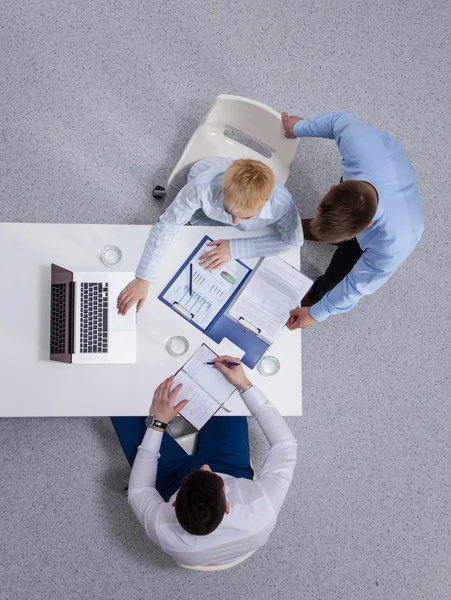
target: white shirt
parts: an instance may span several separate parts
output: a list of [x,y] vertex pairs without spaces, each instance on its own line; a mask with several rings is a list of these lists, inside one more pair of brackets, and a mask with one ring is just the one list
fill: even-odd
[[172,502],[176,499],[176,493],[166,503],[155,488],[158,458],[163,433],[151,429],[147,430],[134,462],[129,483],[128,502],[149,537],[168,554],[177,561],[192,566],[229,562],[263,546],[270,536],[292,480],[297,454],[297,443],[288,426],[278,411],[255,386],[241,396],[261,427],[270,445],[261,473],[255,480],[241,479],[218,473],[224,480],[226,498],[230,505],[230,514],[226,514],[216,530],[205,536],[195,536],[185,531],[178,522]]
[[193,225],[229,225],[243,231],[251,231],[274,225],[274,231],[264,236],[234,239],[230,243],[231,256],[233,259],[282,254],[302,245],[303,241],[303,234],[301,222],[296,206],[290,193],[281,183],[277,182],[270,198],[253,219],[240,221],[236,226],[232,222],[232,216],[223,209],[222,185],[225,172],[233,161],[226,158],[215,157],[197,161],[190,170],[186,184],[152,228],[135,275],[144,280],[155,281],[164,252],[172,240],[179,227],[189,222]]

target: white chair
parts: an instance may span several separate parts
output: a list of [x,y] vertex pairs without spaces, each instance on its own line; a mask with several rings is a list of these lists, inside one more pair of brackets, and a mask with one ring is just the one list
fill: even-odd
[[[299,144],[300,139],[289,139],[285,137],[280,114],[271,108],[259,102],[239,96],[222,94],[217,97],[210,110],[189,141],[179,161],[169,177],[168,187],[174,175],[186,165],[204,158],[217,156],[235,159],[248,158],[259,160],[268,165],[273,171],[278,181],[284,184],[288,178],[291,166]],[[237,140],[241,136],[248,138],[255,149],[250,148]],[[258,145],[262,146],[266,156],[258,152]],[[229,131],[234,139],[228,136]]]
[[254,550],[232,561],[225,563],[215,565],[195,566],[197,567],[188,565],[175,561],[178,566],[188,569],[192,570],[203,571],[216,571],[225,570],[235,566],[239,564],[251,556],[255,551]]

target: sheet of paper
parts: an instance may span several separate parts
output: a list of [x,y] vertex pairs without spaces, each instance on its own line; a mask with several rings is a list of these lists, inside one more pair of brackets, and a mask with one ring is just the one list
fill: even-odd
[[218,356],[204,344],[199,349],[184,366],[183,369],[190,377],[212,397],[222,404],[229,398],[236,388],[227,381],[223,374],[214,367],[210,365],[205,364]]
[[192,259],[193,270],[192,295],[189,294],[189,287],[190,271],[189,264],[179,275],[170,288],[164,295],[164,299],[172,305],[176,302],[182,314],[204,329],[209,325],[240,284],[250,269],[233,260],[216,271],[207,271],[199,265],[199,257],[206,252],[214,248],[204,244]]
[[260,330],[259,336],[269,343],[273,342],[282,329],[288,319],[290,310],[298,307],[301,300],[312,285],[312,281],[280,258],[271,256],[264,258],[255,269],[250,279],[228,311],[228,315],[245,326],[249,324]]
[[219,406],[208,393],[207,393],[182,370],[176,374],[172,388],[181,383],[184,385],[178,395],[177,400],[182,401],[188,398],[189,402],[183,409],[180,414],[186,418],[196,429],[201,429],[206,422],[212,417],[219,408]]

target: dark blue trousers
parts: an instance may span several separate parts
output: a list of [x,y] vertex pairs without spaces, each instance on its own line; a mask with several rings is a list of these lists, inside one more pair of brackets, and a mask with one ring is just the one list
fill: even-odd
[[[214,417],[199,431],[196,453],[190,457],[166,432],[163,436],[158,463],[156,489],[166,502],[178,488],[186,475],[192,471],[199,470],[202,465],[207,464],[215,472],[226,474],[239,478],[252,479],[254,474],[250,464],[249,442],[247,421],[246,417]],[[112,417],[111,420],[129,464],[132,466],[136,455],[146,430],[144,417]]]

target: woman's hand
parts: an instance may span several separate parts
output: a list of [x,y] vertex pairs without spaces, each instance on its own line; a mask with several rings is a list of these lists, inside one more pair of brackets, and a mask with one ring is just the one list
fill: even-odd
[[150,282],[137,278],[136,278],[128,284],[120,293],[117,300],[118,314],[125,315],[132,306],[137,303],[137,311],[138,313],[145,301],[148,293]]
[[215,246],[215,248],[199,257],[199,263],[203,268],[208,269],[215,270],[231,261],[230,244],[230,240],[218,240],[206,243],[207,246]]

